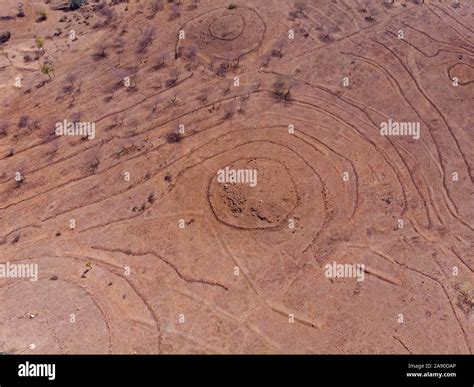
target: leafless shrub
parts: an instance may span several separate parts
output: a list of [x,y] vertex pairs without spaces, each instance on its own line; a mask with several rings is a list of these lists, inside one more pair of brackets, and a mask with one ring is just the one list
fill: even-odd
[[149,14],[148,18],[153,18],[156,14],[157,13],[163,10],[164,8],[162,1],[163,0],[151,0],[150,5],[150,16]]
[[172,69],[170,73],[170,77],[168,80],[167,79],[165,84],[167,88],[173,87],[176,83],[178,80],[178,73],[176,69]]
[[62,91],[62,96],[72,94],[74,91],[74,82],[75,78],[74,74],[70,74],[65,78],[65,82],[61,89]]
[[331,34],[339,30],[337,26],[325,25],[320,26],[322,27],[317,28],[322,31],[318,36],[318,38],[321,42],[326,44],[329,43],[333,42],[333,38],[332,38]]
[[195,45],[188,45],[190,46],[180,47],[178,51],[178,57],[182,57],[184,58],[188,61],[194,63],[196,62],[198,53],[198,47]]
[[197,100],[201,102],[201,103],[205,103],[208,99],[208,95],[204,93],[201,93],[203,94],[198,95]]
[[318,39],[323,43],[328,44],[326,43],[331,43],[333,40],[329,33],[325,32],[322,33],[318,35]]
[[283,57],[283,53],[282,52],[284,44],[282,41],[279,41],[271,51],[271,55],[272,57],[281,58]]
[[92,55],[93,59],[97,61],[100,60],[104,59],[107,57],[107,53],[106,51],[107,47],[103,44],[99,44]]
[[[97,155],[93,154],[93,155],[88,156],[88,161],[87,159],[85,169],[88,173],[92,174],[95,174],[100,164],[100,160],[98,159]],[[82,139],[84,140],[88,139],[86,138],[88,137],[84,138]]]
[[119,50],[124,48],[125,44],[125,40],[124,39],[120,37],[116,37],[111,44],[110,47],[112,47]]
[[216,75],[223,77],[225,77],[227,73],[228,68],[228,64],[226,63],[221,63],[218,68],[216,72]]
[[172,106],[176,105],[178,101],[177,96],[177,94],[175,94],[175,96],[168,102],[168,106]]
[[169,143],[177,143],[181,142],[182,138],[182,136],[179,132],[173,131],[172,131],[166,134],[166,141]]
[[231,105],[227,105],[224,109],[224,114],[223,119],[226,120],[230,119],[234,116],[235,112],[234,105],[230,104]]
[[24,115],[22,116],[21,116],[18,122],[18,128],[19,128],[23,129],[27,127],[29,123],[29,117]]
[[[110,8],[108,4],[105,2],[101,2],[97,7],[99,15],[105,18],[105,19],[102,23],[102,25],[107,25],[111,23],[115,16],[115,14],[114,10]],[[99,25],[101,24],[97,25],[95,26],[101,26]]]
[[306,0],[297,0],[295,3],[294,9],[289,15],[294,18],[298,18],[306,16],[305,15],[305,11],[307,10],[308,6],[308,4]]
[[137,54],[141,54],[145,52],[147,48],[152,42],[154,38],[155,34],[155,29],[150,27],[145,30],[139,40],[138,43],[136,51]]
[[290,99],[290,95],[291,87],[288,83],[283,80],[279,80],[275,82],[274,82],[272,86],[273,90],[272,89],[272,94],[275,100],[280,101],[289,101]]
[[181,12],[180,7],[177,3],[173,3],[171,7],[170,21],[171,20],[176,19],[180,17],[181,16]]
[[229,82],[227,86],[224,90],[224,94],[226,94],[230,92],[231,86],[231,82]]
[[39,82],[39,83],[34,86],[38,89],[40,89],[41,88],[51,80],[49,79],[45,79]]
[[6,137],[7,135],[8,124],[4,122],[0,124],[0,138],[2,137]]
[[166,60],[168,59],[168,55],[165,53],[163,53],[159,55],[151,69],[154,71],[156,71],[166,66]]
[[271,60],[271,55],[267,54],[262,57],[262,61],[261,66],[263,67],[267,67],[269,64]]
[[82,113],[78,111],[75,112],[73,112],[70,116],[70,120],[73,122],[80,122]]
[[74,86],[71,84],[67,84],[62,87],[62,94],[64,95],[68,95],[73,93],[74,91]]

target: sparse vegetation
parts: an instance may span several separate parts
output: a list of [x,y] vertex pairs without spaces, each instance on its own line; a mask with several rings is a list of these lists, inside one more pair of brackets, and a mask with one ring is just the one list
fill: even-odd
[[191,46],[181,47],[180,47],[178,56],[181,56],[190,61],[193,62],[197,59],[198,47],[195,45],[189,45]]
[[0,138],[2,137],[6,137],[7,135],[8,124],[4,122],[0,124]]
[[262,61],[261,66],[263,67],[267,67],[269,64],[271,60],[271,55],[267,54],[262,57]]
[[69,6],[70,10],[74,10],[79,9],[84,3],[85,5],[85,0],[69,0]]
[[230,119],[234,116],[235,110],[233,105],[231,104],[227,106],[226,106],[224,110],[224,114],[223,119],[226,120]]
[[165,84],[167,88],[169,88],[175,85],[178,80],[178,73],[176,69],[172,69],[170,73],[170,77],[166,82]]
[[231,82],[229,82],[226,88],[225,90],[224,88],[224,94],[226,94],[230,92],[231,84]]
[[109,6],[106,2],[103,2],[98,5],[97,9],[100,16],[104,17],[103,21],[99,23],[97,23],[92,27],[97,28],[98,28],[102,26],[106,26],[110,24],[114,18],[115,17],[115,13],[114,12]]
[[318,28],[318,29],[322,31],[318,36],[318,38],[321,42],[326,44],[329,43],[333,42],[333,37],[332,39],[331,33],[335,32],[337,29],[337,27],[329,26],[330,27],[323,25],[322,27]]
[[101,44],[97,46],[93,54],[92,55],[93,59],[97,61],[104,59],[107,57],[107,53],[106,51],[107,47],[103,44]]
[[29,117],[25,115],[23,115],[19,118],[18,125],[17,123],[18,128],[23,129],[27,127],[29,122]]
[[[19,354],[57,351],[63,353],[270,353],[380,353],[473,352],[474,286],[471,238],[472,148],[467,141],[473,131],[469,105],[473,82],[471,26],[474,18],[467,0],[459,0],[460,9],[451,8],[456,0],[427,1],[428,5],[415,5],[415,0],[396,0],[391,10],[382,0],[298,1],[209,1],[179,0],[88,0],[74,12],[71,0],[0,0],[0,42],[6,28],[12,33],[0,58],[0,175],[1,190],[0,231],[0,272],[7,260],[39,267],[37,283],[13,276],[0,280],[0,352]],[[48,20],[35,24],[36,10],[45,7]],[[26,18],[16,18],[16,4],[24,2]],[[173,8],[181,9],[181,17],[168,21]],[[39,326],[48,337],[41,338],[33,329]],[[76,329],[71,329],[71,312],[76,316]],[[90,369],[76,371],[89,378]],[[156,370],[157,383],[165,376]],[[377,22],[363,21],[371,14]],[[314,385],[322,378],[314,372]],[[368,2],[366,14],[358,12]]]
[[182,138],[182,136],[179,132],[173,131],[172,131],[166,134],[166,141],[169,143],[177,143],[181,142]]
[[208,99],[208,98],[207,94],[203,93],[199,95],[198,94],[197,100],[201,102],[201,103],[205,103]]
[[53,75],[54,77],[54,70],[52,64],[48,62],[44,62],[41,67],[41,74],[42,72],[45,76],[46,74],[50,80]]
[[318,39],[323,43],[329,43],[333,40],[328,32],[324,32],[320,34],[319,33]]
[[138,41],[138,43],[136,51],[137,54],[141,54],[145,52],[147,48],[152,42],[154,38],[155,34],[155,29],[150,27],[145,30]]
[[168,57],[169,56],[165,53],[163,53],[159,55],[155,63],[152,68],[153,71],[156,71],[166,66],[166,61]]
[[62,88],[62,91],[63,95],[68,95],[73,93],[74,89],[74,80],[75,78],[73,74],[71,74],[67,76],[65,80],[65,84]]
[[47,20],[47,12],[43,9],[39,9],[41,10],[37,10],[36,15],[36,22],[41,22]]
[[467,281],[456,286],[456,289],[458,293],[458,306],[467,314],[471,313],[474,307],[474,289],[473,285],[468,283]]
[[17,17],[21,17],[20,18],[25,16],[23,4],[21,3],[18,4]]
[[271,51],[271,56],[277,58],[282,58],[283,56],[282,50],[283,50],[284,43],[281,41],[279,41]]
[[295,19],[298,18],[304,17],[305,15],[305,11],[307,10],[308,6],[307,1],[305,0],[297,0],[295,3],[294,10],[289,13],[289,16]]
[[149,18],[153,18],[156,14],[157,13],[163,10],[164,8],[162,0],[151,0],[149,8],[150,8],[150,13]]
[[225,63],[221,63],[218,68],[216,72],[216,76],[217,75],[221,77],[225,77],[227,73],[228,66],[229,65]]
[[171,7],[170,20],[172,20],[180,17],[181,16],[181,12],[179,4],[175,3],[173,3]]
[[44,38],[40,36],[36,36],[38,37],[35,37],[35,45],[39,51],[40,49],[43,54],[45,52],[44,45]]
[[12,66],[13,64],[9,56],[8,52],[7,52],[2,49],[1,51],[0,49],[0,56],[2,56],[6,58]]
[[282,80],[279,80],[274,83],[273,82],[272,89],[273,87],[272,93],[275,100],[280,101],[289,101],[290,97],[291,85],[290,85],[286,82]]

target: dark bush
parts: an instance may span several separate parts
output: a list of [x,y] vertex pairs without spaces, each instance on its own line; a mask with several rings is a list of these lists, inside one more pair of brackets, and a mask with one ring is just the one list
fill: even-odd
[[84,4],[85,4],[85,0],[69,0],[69,6],[70,10],[75,10],[79,8]]
[[18,127],[20,128],[24,128],[28,126],[29,120],[28,116],[21,116],[18,123]]
[[138,45],[136,51],[137,55],[145,52],[147,48],[152,42],[154,38],[155,34],[155,32],[154,28],[147,28],[143,33],[138,42]]
[[180,133],[173,131],[166,134],[166,141],[169,143],[178,143],[182,140],[182,136]]

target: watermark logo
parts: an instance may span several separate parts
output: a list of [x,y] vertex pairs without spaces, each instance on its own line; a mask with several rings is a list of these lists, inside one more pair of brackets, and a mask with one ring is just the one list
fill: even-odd
[[413,139],[420,139],[420,122],[402,122],[392,121],[392,119],[389,119],[388,122],[382,122],[380,125],[380,134],[384,136],[412,136]]
[[357,278],[358,282],[364,281],[365,277],[365,264],[339,264],[334,261],[334,262],[324,265],[325,271],[325,276],[328,278]]
[[255,187],[257,183],[257,170],[253,169],[230,169],[227,165],[224,169],[220,169],[217,173],[217,181],[220,183],[230,183],[234,184],[236,183],[247,184],[251,187]]
[[79,136],[93,140],[95,137],[95,122],[77,122],[69,121],[66,119],[61,122],[57,122],[55,125],[55,132],[56,136]]
[[19,377],[46,377],[50,380],[55,380],[55,364],[39,364],[29,363],[27,360],[24,364],[19,364],[18,369],[18,373]]
[[16,264],[8,262],[0,264],[0,278],[28,278],[33,282],[38,280],[38,264]]

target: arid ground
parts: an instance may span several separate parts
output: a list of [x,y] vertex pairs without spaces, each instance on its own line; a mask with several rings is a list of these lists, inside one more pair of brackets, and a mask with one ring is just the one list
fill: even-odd
[[[307,0],[183,0],[174,3],[156,0],[69,1],[1,0],[0,13],[0,351],[6,353],[312,353],[472,353],[474,346],[473,203],[474,125],[474,2],[470,0]],[[256,184],[218,179],[224,169],[256,171]],[[406,130],[382,132],[383,125],[395,123]],[[328,267],[344,267],[344,272],[328,274]]]

